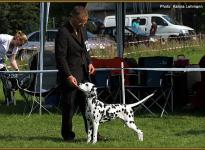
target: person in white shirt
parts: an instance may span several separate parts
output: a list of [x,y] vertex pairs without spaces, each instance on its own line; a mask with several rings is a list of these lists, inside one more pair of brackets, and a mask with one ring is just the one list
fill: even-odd
[[[27,42],[27,36],[21,31],[17,31],[17,32],[14,36],[7,34],[0,34],[0,71],[6,71],[5,60],[5,59],[9,58],[8,59],[10,63],[12,68],[17,71],[19,70],[18,65],[16,61],[16,55],[20,46],[21,46]],[[7,100],[7,104],[9,100],[10,101],[11,94],[12,93],[5,89],[5,86],[3,86],[3,90],[4,91],[5,99]],[[3,85],[4,85],[5,81],[6,80],[2,80]]]

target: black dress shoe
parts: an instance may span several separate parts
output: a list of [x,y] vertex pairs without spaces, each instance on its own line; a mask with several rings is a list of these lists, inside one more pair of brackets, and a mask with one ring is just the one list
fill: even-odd
[[63,139],[65,141],[70,142],[74,141],[75,137],[75,133],[71,131],[65,136],[64,134]]
[[66,138],[64,138],[62,139],[66,142],[74,142],[74,138],[70,137]]

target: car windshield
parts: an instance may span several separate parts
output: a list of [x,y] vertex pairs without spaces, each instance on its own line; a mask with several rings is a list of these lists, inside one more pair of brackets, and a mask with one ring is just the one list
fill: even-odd
[[170,17],[166,15],[161,17],[165,18],[164,19],[175,25],[179,24],[179,23]]

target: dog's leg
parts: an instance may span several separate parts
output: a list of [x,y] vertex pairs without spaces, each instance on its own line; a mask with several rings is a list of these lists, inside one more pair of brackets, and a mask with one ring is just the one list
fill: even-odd
[[129,128],[133,129],[138,135],[138,139],[141,141],[143,141],[143,132],[138,128],[137,127],[134,122],[135,121],[127,121],[126,124]]
[[98,130],[99,122],[95,121],[93,121],[93,143],[94,145],[97,141],[97,136]]
[[88,144],[91,140],[91,136],[93,131],[93,128],[91,120],[88,120],[87,118],[87,131],[88,129],[87,134],[87,142]]

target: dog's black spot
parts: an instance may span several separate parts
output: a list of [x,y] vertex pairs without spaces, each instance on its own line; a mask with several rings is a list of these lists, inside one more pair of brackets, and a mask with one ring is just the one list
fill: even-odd
[[125,108],[124,112],[127,116],[128,114],[128,113]]
[[109,113],[110,109],[109,107],[106,111],[106,116],[109,116]]
[[129,121],[130,124],[134,123],[134,121]]
[[94,89],[94,85],[91,89],[91,92],[96,91]]
[[92,102],[92,104],[95,104],[96,103],[96,99],[93,99]]
[[101,109],[103,105],[100,103],[98,103],[98,105]]
[[114,110],[116,108],[115,105],[111,105],[111,106]]
[[129,115],[129,118],[131,118],[131,115]]

